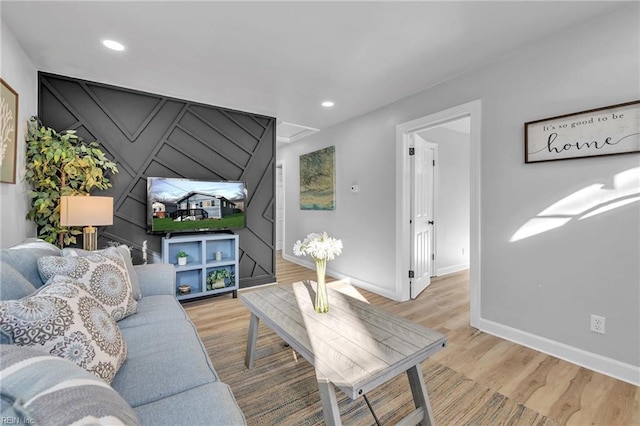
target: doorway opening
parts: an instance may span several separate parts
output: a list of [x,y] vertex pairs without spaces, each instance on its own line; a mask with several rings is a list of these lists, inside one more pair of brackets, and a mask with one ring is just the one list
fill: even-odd
[[[417,262],[411,257],[418,252],[415,245],[417,232],[414,227],[415,185],[416,180],[409,148],[415,148],[416,135],[427,142],[433,141],[438,132],[442,133],[443,128],[454,127],[467,122],[468,130],[468,159],[466,163],[464,179],[469,194],[465,196],[468,215],[468,247],[461,246],[458,253],[467,257],[470,274],[470,303],[471,325],[477,324],[480,317],[480,184],[480,122],[481,102],[477,100],[401,124],[396,127],[396,203],[399,209],[396,218],[396,276],[397,290],[403,300],[408,300],[420,292],[410,289],[413,283],[411,277],[417,273],[411,269]],[[443,232],[451,233],[450,229],[439,223],[438,218],[442,219],[442,203],[436,200],[433,217],[434,225],[431,235],[437,239],[434,245],[436,249]],[[452,273],[464,263],[443,265],[435,251],[432,274]],[[441,163],[443,144],[438,144]],[[443,172],[441,167],[433,179]]]

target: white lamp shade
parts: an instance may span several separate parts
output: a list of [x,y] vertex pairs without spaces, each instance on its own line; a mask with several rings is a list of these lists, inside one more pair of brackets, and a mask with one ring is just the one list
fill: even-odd
[[62,196],[60,202],[60,224],[63,226],[100,226],[113,224],[113,197],[89,196]]

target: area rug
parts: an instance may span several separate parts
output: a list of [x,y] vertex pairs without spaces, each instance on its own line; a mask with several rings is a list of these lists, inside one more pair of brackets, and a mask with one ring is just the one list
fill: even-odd
[[[310,364],[289,347],[271,330],[261,324],[259,332],[257,358],[254,368],[249,371],[244,364],[247,336],[243,333],[220,333],[203,339],[207,351],[222,381],[229,384],[250,425],[323,425],[322,408],[314,371]],[[531,425],[550,426],[558,423],[529,409],[443,365],[427,359],[421,364],[436,424],[440,426],[459,425]],[[395,424],[414,409],[407,376],[403,374],[370,392],[367,396],[381,425]],[[337,394],[342,422],[346,425],[376,425],[375,420],[363,397],[353,401],[338,390]]]

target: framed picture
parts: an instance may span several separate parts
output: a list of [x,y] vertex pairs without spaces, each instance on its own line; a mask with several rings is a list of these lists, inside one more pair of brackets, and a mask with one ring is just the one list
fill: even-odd
[[525,163],[560,160],[640,152],[640,100],[626,103],[559,116],[525,123]]
[[300,210],[335,210],[335,147],[331,146],[317,151],[306,154],[300,156]]
[[2,79],[0,79],[1,86],[0,99],[0,182],[10,183],[15,184],[16,178],[17,130],[18,110],[18,93],[14,90]]

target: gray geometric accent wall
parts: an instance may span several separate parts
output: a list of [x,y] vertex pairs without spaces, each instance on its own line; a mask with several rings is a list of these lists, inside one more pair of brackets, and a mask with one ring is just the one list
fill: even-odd
[[243,112],[62,76],[40,72],[39,77],[39,117],[43,124],[59,131],[74,129],[85,141],[98,141],[108,157],[117,163],[119,173],[111,177],[114,187],[99,194],[115,197],[114,225],[99,229],[99,248],[111,240],[133,246],[134,263],[161,262],[162,236],[147,234],[146,177],[177,177],[197,179],[245,181],[249,196],[245,205],[247,228],[233,231],[239,235],[240,261],[240,287],[246,287],[275,281],[275,222],[274,217],[275,171],[275,118]]

